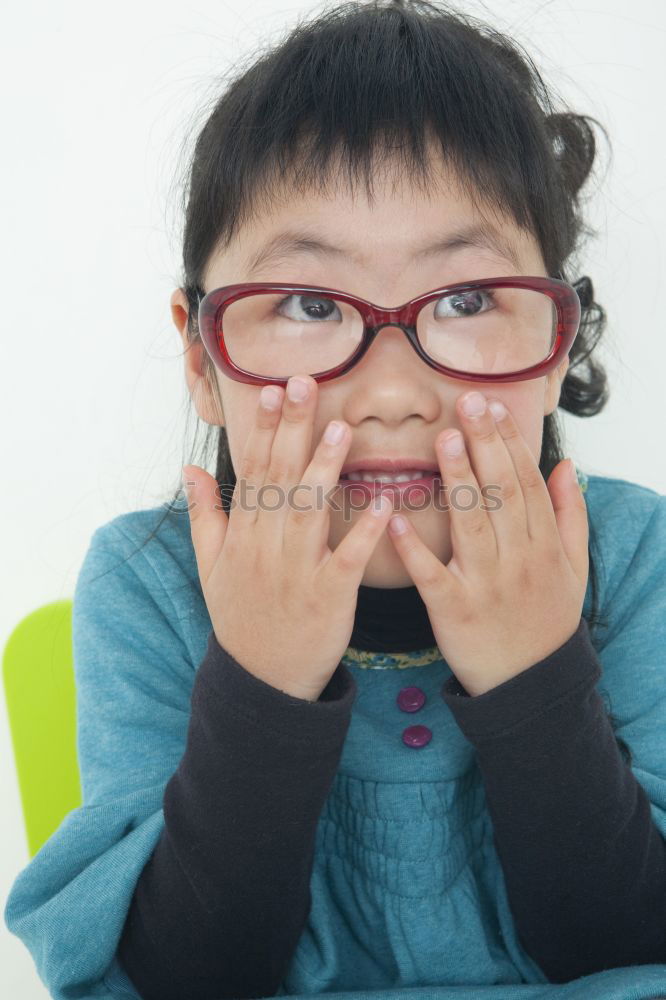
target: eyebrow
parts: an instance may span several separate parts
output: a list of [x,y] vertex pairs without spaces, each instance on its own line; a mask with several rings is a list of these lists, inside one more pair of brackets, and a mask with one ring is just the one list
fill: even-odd
[[[245,267],[249,275],[267,264],[276,264],[306,252],[321,258],[336,258],[353,262],[358,265],[362,264],[365,258],[350,247],[336,246],[327,241],[321,234],[315,231],[286,229],[276,234],[257,252],[247,259]],[[424,245],[413,246],[411,259],[415,262],[421,262],[429,258],[451,254],[470,247],[489,250],[495,258],[509,263],[519,270],[522,266],[516,250],[511,241],[495,228],[481,223],[459,229]]]

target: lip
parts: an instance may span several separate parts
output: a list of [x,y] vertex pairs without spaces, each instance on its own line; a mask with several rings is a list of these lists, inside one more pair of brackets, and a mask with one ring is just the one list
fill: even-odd
[[375,457],[350,461],[344,464],[340,472],[340,476],[360,470],[390,474],[398,474],[404,470],[415,469],[436,473],[440,471],[438,465],[429,460],[421,458],[399,458]]

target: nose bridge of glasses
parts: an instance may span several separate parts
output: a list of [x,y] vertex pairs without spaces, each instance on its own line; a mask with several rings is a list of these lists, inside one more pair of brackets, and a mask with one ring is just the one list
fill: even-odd
[[[384,320],[368,328],[368,341],[367,350],[371,347],[379,334],[387,330],[394,330],[394,337],[399,334],[403,335],[411,349],[420,355],[421,353],[417,341],[417,332],[415,326],[399,322],[396,318],[391,321]],[[398,343],[403,339],[398,336]]]
[[413,320],[415,315],[414,303],[411,301],[398,306],[392,307],[382,307],[375,304],[366,303],[365,313],[365,317],[371,329],[378,330],[386,326],[404,326],[405,321]]
[[385,311],[380,317],[375,317],[378,321],[375,323],[370,323],[368,329],[374,339],[379,333],[388,328],[394,328],[405,335],[410,341],[415,334],[415,325],[401,321],[402,312],[398,310]]
[[389,308],[382,308],[375,306],[366,311],[366,319],[369,328],[375,336],[382,328],[394,326],[400,328],[410,339],[415,334],[416,320],[421,309],[426,303],[420,300],[412,300],[400,306]]

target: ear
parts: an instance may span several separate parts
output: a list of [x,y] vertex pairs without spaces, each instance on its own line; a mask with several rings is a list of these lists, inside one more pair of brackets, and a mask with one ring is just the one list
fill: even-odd
[[555,410],[558,405],[561,391],[561,387],[567,372],[569,365],[569,357],[568,354],[556,369],[555,369],[546,376],[546,386],[544,398],[544,416],[549,415]]
[[178,288],[172,294],[170,300],[172,318],[183,342],[185,375],[189,391],[199,417],[207,423],[224,427],[224,419],[221,396],[219,392],[219,384],[211,387],[203,367],[205,348],[199,336],[193,343],[188,340],[187,325],[189,310],[188,298],[182,288]]

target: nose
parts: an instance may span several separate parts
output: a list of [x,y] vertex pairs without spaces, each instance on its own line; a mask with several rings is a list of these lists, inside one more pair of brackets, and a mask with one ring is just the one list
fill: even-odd
[[386,322],[376,327],[372,333],[372,339],[364,354],[355,364],[351,373],[356,372],[357,376],[367,380],[367,387],[373,394],[409,396],[412,391],[423,391],[429,375],[434,374],[429,366],[420,356],[415,344],[416,333],[396,322]]
[[394,365],[396,360],[396,354],[407,351],[406,359],[415,355],[421,361],[416,342],[416,330],[394,321],[380,324],[372,330],[372,339],[364,356],[361,360],[361,364],[369,358],[378,359],[387,354]]
[[373,341],[370,346],[371,349],[380,338],[383,345],[395,341],[402,344],[406,341],[411,345],[416,337],[416,332],[415,328],[409,327],[395,320],[392,322],[388,322],[380,324],[374,328],[374,332]]
[[402,333],[404,338],[412,328],[395,320],[392,321],[380,324],[375,329],[377,335],[383,330],[387,328],[393,328]]

